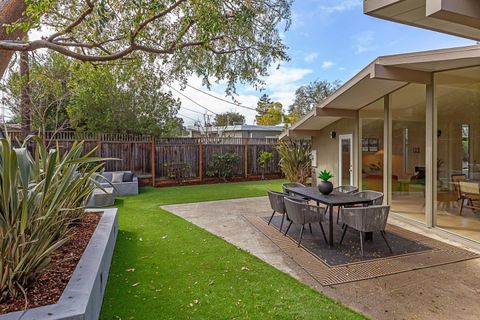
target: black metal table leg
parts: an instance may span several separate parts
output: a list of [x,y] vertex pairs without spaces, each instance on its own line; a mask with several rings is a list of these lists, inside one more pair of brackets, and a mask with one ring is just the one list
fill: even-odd
[[365,232],[365,240],[368,241],[372,241],[373,239],[373,232]]
[[332,247],[333,247],[333,212],[333,206],[329,206],[329,246]]

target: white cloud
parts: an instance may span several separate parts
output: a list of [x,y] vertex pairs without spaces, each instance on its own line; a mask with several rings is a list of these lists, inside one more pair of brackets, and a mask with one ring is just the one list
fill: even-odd
[[335,64],[334,62],[330,61],[324,61],[321,66],[322,69],[326,70],[332,68]]
[[[314,71],[312,69],[300,68],[291,68],[281,66],[279,69],[271,68],[268,76],[264,78],[266,93],[275,101],[281,102],[285,109],[293,102],[296,89],[303,84],[302,80]],[[187,86],[184,91],[180,91],[186,96],[201,105],[217,113],[232,111],[238,112],[244,115],[248,124],[253,124],[255,119],[256,111],[243,108],[216,99]],[[203,121],[203,115],[206,111],[192,101],[173,91],[172,93],[175,97],[180,99],[184,108],[180,108],[180,113],[183,117],[186,125],[191,125],[195,121],[190,118]],[[241,88],[237,89],[239,94],[234,98],[244,106],[251,108],[255,108],[259,98],[264,92],[254,91],[249,87]],[[217,97],[230,101],[231,97],[226,97],[224,91],[226,85],[220,84],[221,85],[213,84],[210,92],[202,86],[200,78],[192,77],[188,79],[190,85]],[[171,87],[180,90],[180,84],[175,82]],[[197,112],[186,110],[186,108],[197,111]],[[213,119],[214,116],[208,112]]]
[[350,10],[362,6],[363,2],[362,0],[322,0],[320,5],[319,8],[321,10],[325,13],[329,14],[337,12],[342,12],[348,10]]
[[311,53],[307,53],[304,58],[304,61],[308,63],[312,62],[318,58],[318,53],[316,52],[309,52]]
[[374,43],[374,35],[372,31],[366,31],[361,33],[354,37],[354,42],[353,46],[355,50],[356,54],[359,54],[376,50],[377,48]]

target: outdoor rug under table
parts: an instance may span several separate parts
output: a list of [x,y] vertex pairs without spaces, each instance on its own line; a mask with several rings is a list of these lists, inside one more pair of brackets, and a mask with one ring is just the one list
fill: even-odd
[[[400,227],[388,224],[386,230],[389,243],[393,251],[393,255],[388,249],[380,234],[373,233],[373,241],[365,241],[364,257],[361,257],[359,232],[349,228],[341,246],[337,241],[333,247],[329,247],[322,236],[319,224],[312,224],[312,234],[306,225],[300,249],[297,245],[300,230],[300,226],[293,224],[290,229],[288,235],[284,236],[287,223],[284,223],[283,232],[279,232],[281,216],[274,217],[270,225],[266,224],[270,217],[246,216],[243,217],[266,236],[321,284],[325,286],[363,280],[451,263],[472,259],[480,257],[479,255],[470,251],[412,232]],[[342,235],[341,224],[334,224],[335,235]]]

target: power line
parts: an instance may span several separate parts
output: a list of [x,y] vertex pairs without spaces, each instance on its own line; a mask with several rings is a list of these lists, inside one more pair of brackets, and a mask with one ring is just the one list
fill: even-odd
[[195,121],[195,122],[199,120],[197,119],[195,119],[191,117],[181,114],[182,113],[177,113],[177,115],[178,115],[185,118]]
[[197,110],[190,109],[186,107],[182,106],[179,107],[182,109],[184,109],[188,111],[194,112],[199,114],[204,115],[204,113]]
[[167,85],[168,87],[184,97],[195,104],[208,111],[214,114],[214,115],[218,115],[215,112],[203,106],[197,102],[187,96],[181,92],[172,87],[173,86]]
[[187,86],[195,90],[207,95],[216,99],[233,105],[239,107],[250,110],[255,111],[257,109],[245,106],[244,106],[239,103],[232,102],[225,99],[221,98],[209,93],[199,89],[192,86],[187,83],[186,86]]

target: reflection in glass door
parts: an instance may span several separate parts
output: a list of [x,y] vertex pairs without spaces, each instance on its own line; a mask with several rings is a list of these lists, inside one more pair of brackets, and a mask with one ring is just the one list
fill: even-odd
[[353,153],[352,134],[347,134],[345,135],[340,135],[339,138],[339,185],[353,185]]

